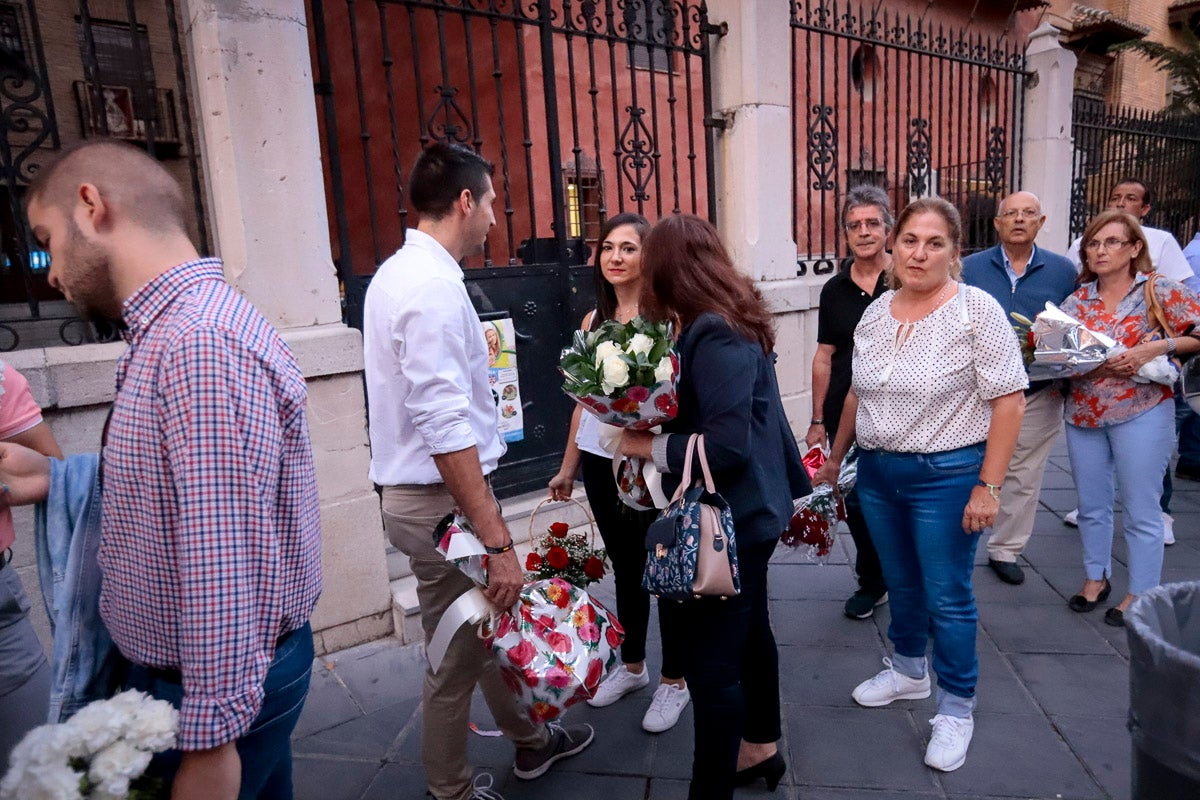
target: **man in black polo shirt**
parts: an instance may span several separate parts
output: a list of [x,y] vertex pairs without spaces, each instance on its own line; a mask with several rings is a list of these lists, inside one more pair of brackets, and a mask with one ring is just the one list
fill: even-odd
[[[887,194],[877,186],[859,186],[848,190],[841,214],[842,225],[853,257],[822,288],[818,316],[818,346],[812,364],[812,390],[813,418],[805,438],[807,447],[818,445],[827,447],[835,439],[845,399],[851,385],[854,330],[867,307],[886,290],[885,271],[891,264],[891,257],[884,247],[894,222]],[[880,563],[855,494],[852,490],[845,498],[847,521],[857,552],[855,567],[860,587],[846,602],[844,612],[849,618],[864,619],[872,617],[875,607],[887,601],[887,592]]]

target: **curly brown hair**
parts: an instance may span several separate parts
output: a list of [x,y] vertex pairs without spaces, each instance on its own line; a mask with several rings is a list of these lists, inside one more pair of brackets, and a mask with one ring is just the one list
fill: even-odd
[[735,267],[712,224],[697,216],[681,214],[665,217],[654,226],[643,241],[641,266],[643,278],[640,306],[642,314],[655,321],[676,320],[684,328],[705,312],[717,313],[740,335],[759,344],[767,355],[773,351],[775,340],[774,319],[753,280]]

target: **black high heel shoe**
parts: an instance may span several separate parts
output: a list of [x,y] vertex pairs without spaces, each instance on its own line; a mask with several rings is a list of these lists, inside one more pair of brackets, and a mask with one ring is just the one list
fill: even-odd
[[735,773],[735,786],[743,786],[753,783],[760,777],[764,779],[768,790],[774,792],[787,770],[787,764],[782,755],[778,751],[770,757],[752,766]]
[[1090,601],[1081,594],[1074,595],[1068,600],[1068,605],[1071,610],[1082,613],[1091,611],[1108,598],[1111,592],[1111,584],[1106,576],[1104,579],[1104,586],[1094,601]]

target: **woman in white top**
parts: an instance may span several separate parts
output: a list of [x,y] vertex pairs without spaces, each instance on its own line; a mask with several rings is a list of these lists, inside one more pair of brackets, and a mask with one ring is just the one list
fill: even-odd
[[840,429],[830,459],[812,482],[831,482],[855,434],[861,451],[856,489],[883,567],[891,604],[889,636],[895,650],[882,672],[853,689],[853,698],[862,706],[883,706],[899,699],[921,699],[931,694],[924,652],[933,629],[933,667],[938,677],[938,709],[924,763],[947,772],[963,765],[972,734],[978,666],[975,641],[977,616],[971,581],[976,543],[997,514],[999,493],[1019,431],[1027,382],[1017,340],[1000,306],[989,294],[956,281],[960,274],[961,222],[956,209],[944,200],[933,198],[914,201],[898,217],[893,254],[892,289],[869,305],[854,333],[853,384],[842,419],[855,421]]
[[[581,466],[585,491],[614,571],[617,613],[626,633],[621,649],[622,663],[600,686],[595,697],[588,699],[590,706],[604,707],[650,684],[644,659],[651,598],[641,585],[646,561],[645,534],[658,512],[633,510],[618,497],[611,455],[600,446],[600,421],[577,406],[573,414],[569,436],[560,470],[549,483],[551,499],[564,500],[571,497],[576,473]],[[623,213],[608,219],[602,230],[595,265],[597,308],[584,318],[581,328],[594,329],[610,318],[626,323],[637,315],[642,284],[641,242],[651,226],[640,214]],[[683,675],[684,642],[677,603],[659,602],[658,609],[663,656],[661,679],[641,724],[646,731],[656,733],[673,728],[690,697]]]

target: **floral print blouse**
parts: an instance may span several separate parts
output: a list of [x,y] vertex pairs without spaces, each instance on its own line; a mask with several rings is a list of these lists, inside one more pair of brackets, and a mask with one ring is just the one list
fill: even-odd
[[[1066,422],[1074,426],[1092,428],[1114,425],[1136,417],[1173,396],[1173,388],[1156,383],[1139,383],[1123,378],[1094,378],[1084,375],[1071,380],[1065,410]],[[1151,330],[1144,289],[1148,275],[1140,274],[1114,312],[1107,311],[1095,281],[1083,284],[1061,304],[1061,310],[1079,320],[1089,329],[1109,335],[1128,348],[1136,347]],[[1181,284],[1160,275],[1154,284],[1156,293],[1176,336],[1185,335],[1200,323],[1200,296]]]

